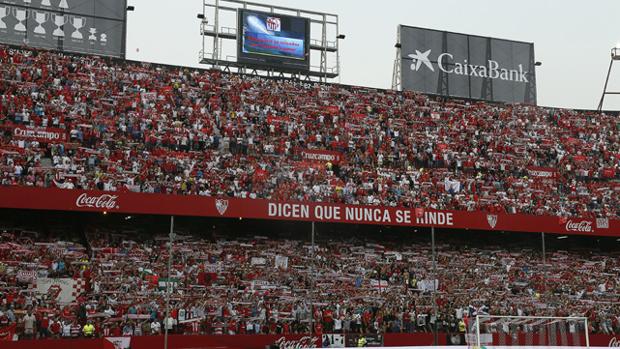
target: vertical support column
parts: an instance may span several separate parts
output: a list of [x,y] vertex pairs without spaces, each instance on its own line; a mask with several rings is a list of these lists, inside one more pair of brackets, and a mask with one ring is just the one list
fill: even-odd
[[206,35],[203,34],[206,30],[206,25],[207,21],[206,14],[206,6],[205,1],[207,0],[203,0],[202,12],[203,18],[202,20],[201,18],[201,28],[200,26],[201,32],[202,44],[202,48],[199,59],[202,61],[205,57],[205,45]]
[[339,27],[339,21],[338,16],[335,16],[336,20],[336,65],[337,69],[336,73],[338,76],[338,83],[341,83],[341,77],[340,73],[341,69],[340,60],[340,51],[339,44],[340,40],[338,37],[340,36]]
[[435,227],[431,227],[431,239],[432,261],[432,269],[433,279],[432,279],[434,283],[432,291],[432,297],[433,315],[435,320],[433,326],[433,341],[434,345],[438,345],[438,334],[437,330],[438,316],[438,312],[436,298],[436,289],[438,285],[437,275],[436,268],[436,258],[435,235]]
[[613,61],[613,56],[610,61],[610,64],[608,70],[607,76],[605,82],[603,91],[599,104],[597,108],[597,111],[600,112],[602,111],[604,99],[607,92],[608,80],[609,82],[610,75],[614,60]]
[[541,232],[542,252],[543,272],[543,286],[545,293],[546,291],[546,282],[547,278],[546,263],[546,252],[545,233]]
[[481,347],[480,334],[480,328],[479,315],[477,315],[476,318],[476,344],[478,349],[482,348]]
[[164,320],[164,349],[168,349],[168,326],[167,322],[169,321],[170,311],[169,306],[170,302],[171,286],[171,281],[170,277],[173,257],[173,244],[175,236],[174,235],[174,216],[171,216],[170,219],[169,248],[169,255],[167,269],[166,295],[165,317]]
[[311,230],[311,256],[312,260],[310,266],[310,272],[309,274],[311,278],[310,281],[310,290],[309,295],[310,293],[309,301],[310,299],[310,332],[311,342],[314,335],[314,317],[313,319],[314,313],[313,298],[314,292],[314,279],[313,271],[314,273],[315,253],[315,223],[316,222],[312,221]]
[[322,16],[323,20],[322,25],[321,50],[321,55],[320,72],[323,73],[323,82],[327,82],[327,32],[326,34],[327,28],[327,21],[326,16],[324,13]]
[[585,334],[585,343],[587,348],[591,347],[590,346],[589,335],[589,329],[588,318],[586,317],[584,318]]
[[[440,69],[438,74],[437,93],[439,95],[449,95],[449,78],[447,73]],[[448,42],[447,44],[448,39],[447,37],[448,33],[443,31],[442,36],[442,52],[448,52]]]
[[525,95],[525,102],[529,104],[537,105],[537,100],[536,77],[536,66],[534,49],[534,45],[532,44],[530,45],[529,72],[529,83],[526,84]]
[[402,65],[402,54],[401,39],[400,41],[401,35],[400,36],[401,28],[400,24],[397,28],[397,38],[396,51],[396,55],[394,63],[392,81],[392,89],[398,91],[402,89],[401,83]]
[[220,48],[219,41],[219,0],[215,0],[214,23],[214,31],[215,35],[213,47],[213,59],[215,60],[215,64],[214,67],[218,68],[219,64],[220,55],[219,48]]
[[[489,100],[493,100],[494,96],[493,95],[493,79],[487,77],[482,80],[481,99]],[[492,43],[491,38],[486,38],[486,61],[489,62],[492,58]],[[477,98],[473,96],[471,94],[472,87],[471,86],[471,76],[469,76],[469,82],[470,98]],[[470,58],[469,55],[470,50],[469,49],[469,37],[468,40],[468,59]]]
[[125,0],[124,3],[124,21],[123,26],[122,41],[121,48],[122,52],[121,53],[121,57],[126,60],[126,53],[127,33],[128,13],[127,5],[127,1]]

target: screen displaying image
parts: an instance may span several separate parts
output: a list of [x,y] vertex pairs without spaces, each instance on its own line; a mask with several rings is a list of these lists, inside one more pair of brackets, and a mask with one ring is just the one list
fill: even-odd
[[309,21],[304,18],[287,16],[278,14],[243,10],[239,10],[241,35],[239,39],[240,49],[239,60],[257,64],[274,65],[302,68],[308,67],[308,51]]

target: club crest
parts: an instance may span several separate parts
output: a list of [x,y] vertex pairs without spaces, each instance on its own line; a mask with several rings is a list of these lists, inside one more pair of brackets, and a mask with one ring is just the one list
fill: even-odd
[[227,210],[228,206],[228,200],[220,199],[216,199],[215,205],[217,210],[220,215],[224,215]]
[[491,228],[495,228],[496,224],[497,224],[498,216],[496,215],[487,215],[487,221],[489,225]]

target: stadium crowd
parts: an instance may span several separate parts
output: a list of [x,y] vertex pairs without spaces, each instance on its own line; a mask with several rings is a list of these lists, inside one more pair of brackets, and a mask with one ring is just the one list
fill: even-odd
[[[0,45],[0,184],[190,195],[207,195],[280,200],[321,201],[360,204],[568,216],[620,218],[620,120],[617,116],[559,109],[448,100],[417,94],[324,84],[314,84],[226,74],[221,72],[162,66],[51,52],[15,50]],[[68,139],[48,141],[25,135],[26,128],[58,136],[58,129]],[[312,161],[305,154],[313,151],[331,151],[340,154],[329,161]]]
[[[550,250],[544,266],[539,252],[529,249],[511,249],[507,246],[446,242],[438,245],[436,279],[432,272],[429,242],[402,242],[391,239],[381,244],[364,238],[329,237],[318,241],[313,250],[309,242],[290,238],[261,237],[179,236],[174,247],[171,274],[167,272],[168,250],[167,238],[142,238],[137,234],[90,231],[82,244],[54,239],[43,239],[32,233],[8,229],[0,237],[0,327],[16,324],[19,338],[82,337],[161,334],[166,325],[172,333],[200,334],[274,334],[308,333],[312,325],[316,333],[397,333],[430,332],[436,323],[439,332],[463,333],[466,320],[480,314],[550,316],[587,316],[593,333],[620,334],[620,306],[618,302],[620,259],[617,252],[594,252],[586,248],[572,251]],[[55,293],[31,287],[39,280],[52,277],[83,279],[87,286],[71,303],[63,304]],[[165,318],[165,285],[172,288],[170,318]],[[434,316],[433,303],[437,308],[438,318]],[[438,290],[433,302],[432,289]]]

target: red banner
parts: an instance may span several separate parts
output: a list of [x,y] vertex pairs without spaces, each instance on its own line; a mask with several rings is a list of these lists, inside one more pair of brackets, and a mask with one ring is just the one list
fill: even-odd
[[326,106],[325,108],[326,112],[327,112],[331,114],[335,114],[339,113],[339,109],[340,110],[338,106]]
[[[281,349],[309,348],[309,342],[306,338],[311,337],[302,335],[170,335],[169,340],[169,349],[215,347],[222,349],[263,349],[267,346],[276,344]],[[2,347],[8,349],[38,349],[42,347],[49,349],[107,349],[113,345],[107,340],[102,338],[99,339],[54,339],[17,341],[4,343]],[[385,347],[403,346],[433,346],[433,333],[385,333],[383,337]],[[146,349],[163,347],[164,336],[133,336],[131,340],[131,347],[135,349]],[[618,347],[620,342],[620,336],[600,334],[589,334],[589,341],[590,347]],[[445,347],[448,334],[444,333],[438,333],[438,345]],[[467,348],[463,342],[463,346],[451,346],[460,349]],[[316,343],[317,337],[313,339]],[[317,342],[316,347],[320,347]]]
[[574,161],[579,162],[583,162],[587,161],[588,158],[586,156],[580,155],[574,155],[573,158]]
[[342,154],[336,151],[322,150],[312,150],[308,149],[306,150],[302,150],[301,153],[303,160],[313,161],[336,162],[340,162],[342,159]]
[[527,168],[528,174],[530,177],[551,178],[556,178],[558,174],[557,170],[553,168],[541,167],[537,167],[531,166]]
[[267,123],[269,124],[283,122],[287,122],[291,119],[287,116],[282,116],[268,115],[267,119]]
[[129,193],[35,188],[27,187],[0,187],[0,208],[9,208],[73,211],[116,212],[121,213],[239,218],[362,224],[422,227],[433,227],[503,231],[542,232],[548,233],[602,236],[620,236],[620,220],[580,218],[572,217],[560,220],[555,216],[541,216],[499,213],[495,214],[479,211],[441,211],[429,209],[350,205],[325,203],[279,202],[257,199],[223,198],[159,194]]
[[57,128],[36,127],[24,126],[17,126],[13,128],[13,134],[14,138],[33,141],[34,140],[47,143],[50,142],[66,142],[68,138],[67,135],[66,130]]
[[0,341],[12,341],[14,335],[16,331],[16,324],[12,324],[12,325],[1,328],[0,329]]
[[602,176],[605,178],[614,178],[616,175],[616,169],[614,168],[604,168],[602,172]]

